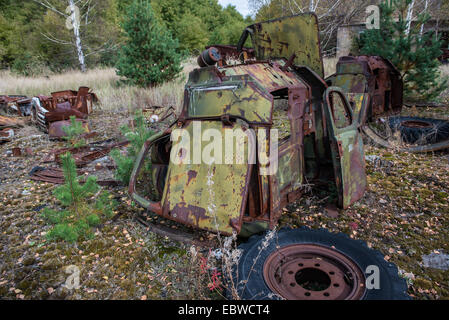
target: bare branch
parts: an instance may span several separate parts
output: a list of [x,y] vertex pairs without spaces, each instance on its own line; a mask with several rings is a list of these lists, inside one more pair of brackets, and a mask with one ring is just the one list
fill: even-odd
[[73,43],[66,41],[58,39],[49,34],[50,35],[47,35],[43,33],[41,33],[46,39],[52,42],[63,45],[73,45]]
[[327,16],[328,15],[340,4],[341,0],[337,0],[332,6],[327,12],[319,16],[319,20],[320,19]]
[[58,10],[52,5],[47,1],[43,1],[33,0],[35,2],[56,13],[65,17],[69,17],[66,14]]

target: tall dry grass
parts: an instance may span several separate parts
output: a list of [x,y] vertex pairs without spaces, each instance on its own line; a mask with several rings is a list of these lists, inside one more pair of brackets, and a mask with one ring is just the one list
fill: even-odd
[[90,70],[84,73],[76,70],[49,76],[27,77],[19,76],[7,71],[0,71],[0,95],[25,95],[30,97],[40,95],[49,95],[53,92],[69,89],[77,90],[81,86],[86,86],[92,89],[98,96],[100,100],[100,108],[106,110],[132,110],[143,107],[155,105],[164,106],[173,106],[180,109],[182,101],[184,85],[186,81],[188,73],[195,68],[195,60],[192,58],[187,60],[183,64],[183,72],[177,79],[156,87],[150,88],[141,88],[133,86],[123,85],[119,85],[120,77],[117,76],[113,68],[99,68]]
[[[175,106],[179,112],[182,102],[184,85],[187,79],[188,73],[196,67],[196,63],[194,58],[190,58],[183,63],[183,71],[180,77],[175,80],[153,88],[139,88],[134,86],[118,85],[119,78],[116,74],[114,68],[100,69],[94,69],[90,70],[85,73],[75,70],[61,74],[57,74],[49,76],[27,77],[18,76],[8,71],[0,71],[0,94],[33,96],[40,95],[49,95],[53,92],[68,89],[76,89],[81,86],[88,86],[97,94],[101,101],[100,108],[104,110],[127,110],[131,111],[140,108],[153,105],[164,106]],[[324,63],[325,77],[335,73],[336,69],[337,58],[325,58]],[[442,75],[449,76],[449,65],[441,65]],[[449,89],[441,95],[444,100],[449,98]]]

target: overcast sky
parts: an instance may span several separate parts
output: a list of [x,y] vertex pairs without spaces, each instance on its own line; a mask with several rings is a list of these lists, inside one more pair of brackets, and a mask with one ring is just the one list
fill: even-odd
[[224,7],[225,7],[229,4],[230,4],[234,5],[239,12],[245,17],[250,14],[250,11],[248,5],[248,0],[219,0],[218,2]]

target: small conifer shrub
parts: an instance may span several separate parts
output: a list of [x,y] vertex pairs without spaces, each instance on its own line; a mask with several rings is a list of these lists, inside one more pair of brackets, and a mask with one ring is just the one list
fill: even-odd
[[412,0],[385,0],[380,4],[381,14],[380,29],[373,29],[364,31],[356,42],[360,50],[360,53],[366,55],[378,55],[388,59],[399,69],[404,81],[404,93],[407,100],[418,101],[435,101],[442,91],[447,88],[447,79],[442,78],[439,68],[441,64],[437,59],[442,53],[441,49],[442,42],[433,32],[421,32],[421,26],[427,22],[431,17],[425,13],[420,13],[414,23],[410,25],[407,19],[407,11]]
[[173,38],[168,29],[161,25],[157,19],[152,8],[149,0],[134,0],[128,10],[122,27],[127,38],[125,44],[121,47],[116,67],[118,75],[126,78],[125,82],[134,85],[145,87],[154,86],[176,78],[182,70],[181,62],[185,54],[179,48],[178,40]]
[[75,242],[80,238],[89,239],[93,237],[92,227],[98,226],[105,220],[111,217],[117,204],[106,191],[101,191],[99,186],[96,181],[96,177],[88,177],[84,184],[80,184],[79,179],[77,175],[75,161],[69,152],[61,156],[65,183],[54,190],[54,195],[61,203],[64,208],[63,210],[57,210],[46,208],[43,213],[44,219],[53,226],[47,235],[48,240],[64,240],[68,242]]
[[[123,155],[117,148],[111,152],[111,156],[114,160],[117,166],[115,177],[125,185],[129,184],[130,179],[137,156],[141,150],[146,140],[156,133],[146,126],[145,118],[140,110],[134,117],[134,130],[126,126],[121,127],[122,134],[128,139],[130,143],[126,151],[126,155]],[[151,164],[148,160],[142,170],[142,173],[146,173],[151,172]]]
[[70,120],[71,124],[68,126],[63,126],[62,129],[66,135],[62,138],[67,141],[70,147],[75,147],[75,148],[79,147],[87,145],[86,144],[86,140],[81,136],[86,133],[86,129],[83,127],[83,123],[81,121],[77,121],[75,116],[70,116]]

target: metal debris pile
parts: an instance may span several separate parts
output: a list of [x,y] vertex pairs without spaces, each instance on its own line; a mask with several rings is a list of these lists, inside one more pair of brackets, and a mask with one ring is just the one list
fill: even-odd
[[[24,126],[30,122],[42,131],[48,134],[49,139],[62,139],[66,134],[63,130],[65,126],[70,126],[70,117],[75,116],[77,121],[81,122],[87,131],[82,138],[89,139],[97,136],[98,132],[90,132],[90,127],[87,119],[93,110],[93,105],[99,101],[97,96],[87,87],[80,87],[78,91],[68,90],[54,92],[49,96],[40,95],[32,98],[21,96],[0,96],[0,110],[4,115],[0,115],[0,143],[12,142],[15,137],[19,140],[14,130]],[[61,148],[52,150],[42,158],[41,162],[31,170],[29,174],[32,180],[60,184],[64,183],[63,171],[60,167],[60,156],[69,151],[75,159],[79,174],[84,176],[95,175],[102,178],[97,182],[104,186],[114,186],[120,183],[113,178],[113,171],[115,164],[109,156],[110,150],[126,146],[128,142],[115,143],[112,139],[95,142],[82,147],[74,148]],[[7,152],[7,156],[15,157],[32,156],[34,151],[30,148],[23,148],[16,144]],[[23,137],[27,139],[33,137]]]
[[[26,122],[15,117],[31,117],[31,122],[36,125],[43,131],[49,134],[50,138],[61,138],[66,135],[62,127],[70,125],[69,118],[74,115],[78,121],[82,122],[87,132],[89,132],[89,126],[87,121],[88,115],[93,111],[93,104],[99,101],[97,95],[90,91],[89,87],[80,87],[77,91],[71,90],[67,90],[51,93],[51,96],[47,96],[41,95],[31,98],[25,96],[7,95],[0,96],[0,111],[8,116],[0,117],[0,130],[2,128],[1,141],[8,142],[15,135],[11,130],[3,132],[4,128],[23,126]],[[14,118],[9,116],[15,116]]]
[[75,163],[78,168],[78,174],[83,176],[94,175],[102,178],[97,181],[98,185],[107,186],[115,186],[119,184],[119,181],[115,180],[113,176],[113,171],[116,167],[114,161],[109,157],[109,153],[115,148],[125,147],[128,143],[128,141],[118,143],[114,143],[110,140],[103,141],[92,143],[86,146],[75,148],[63,148],[51,150],[41,161],[42,164],[49,164],[48,167],[37,166],[32,169],[29,174],[32,180],[58,184],[63,184],[64,180],[63,171],[59,166],[61,162],[59,157],[69,151],[75,160]]
[[9,142],[11,141],[15,134],[15,133],[14,129],[22,126],[26,123],[25,122],[19,119],[9,117],[0,115],[0,144],[4,143]]
[[93,103],[98,102],[98,98],[95,93],[91,92],[88,87],[80,87],[78,91],[66,90],[52,93],[50,97],[46,96],[40,96],[32,98],[32,109],[31,116],[32,122],[36,124],[40,129],[49,134],[50,138],[62,138],[65,134],[62,128],[71,124],[69,120],[71,116],[75,116],[77,121],[82,122],[87,132],[89,132],[89,126],[86,119],[93,109]]

